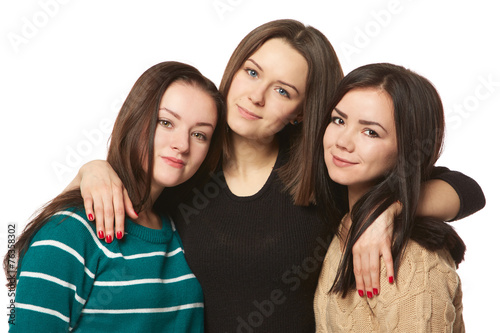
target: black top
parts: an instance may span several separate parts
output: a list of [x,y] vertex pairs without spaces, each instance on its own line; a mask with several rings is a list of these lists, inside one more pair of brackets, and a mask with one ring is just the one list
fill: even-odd
[[[221,169],[217,172],[205,186],[192,190],[190,199],[176,205],[177,210],[173,217],[183,243],[187,262],[202,286],[205,304],[205,328],[207,332],[315,332],[313,299],[323,259],[333,235],[328,225],[322,222],[318,216],[316,207],[294,206],[291,196],[284,192],[276,170],[286,162],[286,155],[281,149],[274,168],[266,183],[257,194],[247,197],[236,197],[228,188]],[[475,181],[460,173],[437,167],[433,178],[443,179],[453,185],[461,199],[460,218],[481,209],[484,204],[484,197],[480,188]],[[159,202],[161,208],[169,205]]]

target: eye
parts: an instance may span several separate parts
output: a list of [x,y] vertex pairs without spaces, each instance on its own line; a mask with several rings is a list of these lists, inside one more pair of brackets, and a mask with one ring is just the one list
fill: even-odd
[[258,75],[257,71],[256,71],[253,69],[248,68],[244,70],[250,75],[250,76],[255,78],[259,76]]
[[207,141],[208,139],[206,135],[200,132],[195,132],[190,135],[201,141]]
[[160,119],[159,121],[158,119],[158,124],[164,127],[170,128],[174,126],[173,125],[170,121],[162,119]]
[[369,129],[367,129],[362,132],[366,134],[366,135],[370,137],[375,138],[379,137],[378,133],[376,131]]
[[334,115],[331,119],[331,122],[338,125],[344,125],[345,123],[343,119],[339,117],[335,116]]
[[290,96],[288,92],[286,92],[288,91],[284,89],[280,87],[280,88],[275,89],[275,91],[276,91],[282,96],[289,98]]

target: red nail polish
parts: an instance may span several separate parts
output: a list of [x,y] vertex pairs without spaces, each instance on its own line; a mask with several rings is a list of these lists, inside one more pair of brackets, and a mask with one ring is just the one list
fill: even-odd
[[111,243],[112,241],[112,236],[111,235],[107,235],[106,238],[106,243]]
[[116,236],[117,238],[118,239],[122,239],[123,235],[121,231],[118,231]]
[[377,288],[373,288],[373,293],[376,297],[378,294],[378,289]]
[[94,216],[92,214],[88,214],[88,219],[89,221],[93,221],[94,220]]
[[391,285],[394,281],[394,280],[393,276],[390,276],[389,278],[389,282]]
[[358,293],[361,298],[362,296],[363,298],[364,294],[363,290],[358,290]]
[[104,234],[103,231],[99,231],[98,234],[98,238],[103,239],[104,238]]
[[367,297],[371,299],[373,297],[372,292],[367,291],[369,292],[367,292]]

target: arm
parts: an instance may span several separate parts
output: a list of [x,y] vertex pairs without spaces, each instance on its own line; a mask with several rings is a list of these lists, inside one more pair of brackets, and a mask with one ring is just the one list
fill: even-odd
[[99,239],[105,238],[108,243],[113,240],[113,235],[120,239],[124,234],[124,229],[125,213],[133,218],[137,218],[137,214],[134,210],[133,205],[123,184],[116,173],[107,161],[96,160],[86,164],[79,170],[78,174],[68,186],[65,191],[72,188],[80,187],[87,217],[91,221],[95,220]]
[[486,201],[482,190],[478,183],[473,179],[457,171],[453,171],[443,167],[435,167],[431,176],[432,179],[423,184],[417,212],[417,216],[432,216],[446,221],[462,219],[482,209],[485,205]]
[[[10,332],[29,332],[34,330],[44,332],[67,332],[77,323],[86,300],[92,288],[94,279],[91,273],[85,273],[85,267],[95,274],[98,260],[95,255],[95,243],[89,239],[89,232],[83,228],[80,222],[73,218],[60,215],[56,215],[51,218],[44,227],[38,231],[22,260],[18,274],[18,284],[16,288],[16,314],[14,323],[10,327]],[[78,256],[85,258],[85,265],[80,261]],[[75,234],[82,235],[75,238]]]
[[[479,185],[471,178],[459,172],[442,167],[436,167],[431,175],[432,179],[422,184],[421,193],[417,209],[417,216],[431,216],[445,221],[463,218],[483,208],[485,204],[484,195]],[[380,292],[379,257],[383,257],[387,270],[387,276],[389,280],[394,277],[393,263],[391,254],[392,234],[392,224],[395,216],[399,214],[399,208],[393,205],[386,210],[363,234],[353,247],[354,272],[356,279],[356,287],[366,295],[376,296]]]

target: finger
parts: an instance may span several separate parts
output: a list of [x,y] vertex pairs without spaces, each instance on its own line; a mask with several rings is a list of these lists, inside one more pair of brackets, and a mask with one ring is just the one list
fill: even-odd
[[110,194],[103,197],[104,224],[105,236],[105,240],[107,243],[111,243],[114,238],[114,212],[112,195],[110,192]]
[[94,205],[95,219],[97,234],[98,234],[98,238],[103,239],[105,238],[104,225],[103,206],[101,198],[95,198],[94,201]]
[[85,212],[87,217],[89,221],[94,221],[95,217],[95,214],[93,208],[93,201],[91,196],[84,196],[83,199]]
[[353,269],[355,277],[356,283],[356,288],[360,297],[363,297],[365,293],[365,287],[363,282],[363,278],[361,272],[361,257],[358,255],[354,255],[353,253]]
[[122,193],[122,189],[117,187],[113,187],[113,198],[114,220],[114,228],[115,234],[117,239],[121,239],[124,234],[124,223],[125,217],[124,202],[124,198]]
[[370,256],[370,274],[372,290],[374,296],[378,295],[379,294],[380,286],[380,257],[378,252],[376,253],[372,253]]
[[382,256],[385,264],[387,275],[386,279],[387,278],[389,282],[389,283],[393,283],[394,279],[394,271],[393,260],[391,251],[390,246],[389,246],[382,248]]
[[372,293],[372,285],[370,271],[370,255],[368,254],[363,254],[361,257],[361,268],[362,276],[366,294],[368,298],[372,298],[373,294]]

